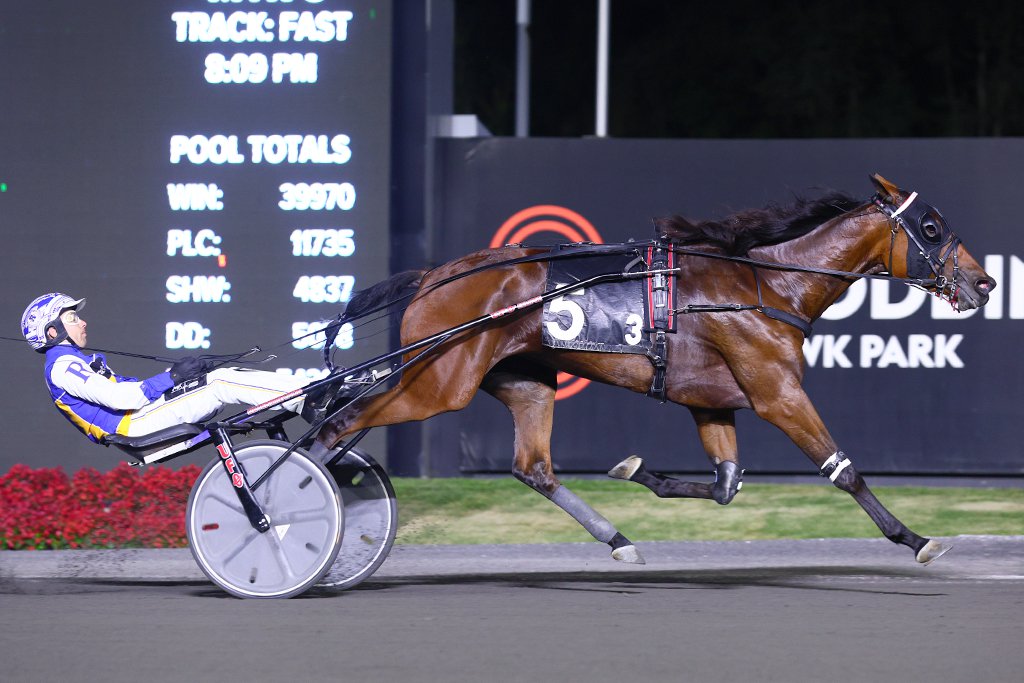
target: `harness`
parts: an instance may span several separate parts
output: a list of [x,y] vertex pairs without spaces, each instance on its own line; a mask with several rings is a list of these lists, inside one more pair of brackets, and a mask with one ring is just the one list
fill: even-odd
[[[799,328],[808,338],[812,333],[811,323],[790,313],[764,305],[758,268],[820,274],[838,277],[895,281],[927,291],[951,303],[955,303],[959,286],[958,248],[962,241],[947,225],[939,211],[918,198],[918,192],[914,192],[898,207],[891,202],[891,198],[876,194],[870,199],[873,206],[890,220],[891,234],[887,274],[849,272],[830,269],[762,261],[751,258],[710,253],[687,248],[673,247],[676,253],[750,264],[754,275],[758,299],[758,304],[692,304],[677,310],[682,313],[721,312],[755,310],[771,318]],[[908,236],[907,266],[908,276],[901,279],[892,275],[896,236],[901,228]],[[953,263],[953,274],[948,278],[944,275],[945,265],[951,256]]]
[[[362,318],[389,309],[415,296],[477,273],[502,267],[611,254],[632,254],[636,257],[625,270],[643,263],[647,269],[650,328],[643,330],[650,335],[651,348],[647,354],[656,372],[648,395],[664,402],[667,359],[667,333],[672,332],[675,314],[753,311],[796,328],[807,338],[813,334],[811,322],[789,312],[765,305],[760,270],[776,270],[817,274],[849,279],[874,279],[899,282],[928,291],[951,303],[956,301],[959,274],[957,248],[961,243],[960,238],[950,230],[937,210],[917,198],[914,191],[899,207],[895,206],[889,197],[875,194],[869,202],[891,222],[891,239],[887,274],[863,273],[768,261],[685,247],[663,236],[653,240],[613,244],[575,243],[572,250],[559,249],[565,245],[542,247],[543,252],[479,266],[433,283],[428,286],[349,316],[342,312],[322,331],[327,335],[323,351],[326,366],[331,368],[330,351],[334,337],[344,322]],[[675,277],[667,277],[680,271],[676,263],[676,254],[722,260],[749,265],[756,283],[757,304],[726,303],[690,304],[676,308],[671,305]],[[907,277],[892,276],[896,234],[901,228],[908,236]],[[953,260],[953,275],[948,278],[942,273],[950,256]],[[638,277],[636,272],[622,272],[622,279]],[[505,246],[526,247],[522,243]]]
[[[755,282],[758,300],[758,304],[691,304],[675,309],[675,312],[686,314],[716,312],[729,312],[754,310],[770,318],[791,325],[801,331],[805,337],[809,337],[814,333],[811,323],[791,313],[772,307],[764,306],[760,277],[755,262],[750,262],[751,268]],[[728,260],[739,260],[734,257]]]
[[541,344],[556,349],[644,355],[651,363],[656,373],[647,395],[664,400],[667,356],[667,334],[676,332],[676,257],[671,240],[663,238],[643,243],[630,243],[628,252],[601,250],[594,251],[593,245],[559,245],[557,254],[571,259],[552,259],[547,268],[546,292],[584,282],[594,275],[606,274],[614,278],[596,287],[577,286],[570,302],[559,296],[545,304],[541,318]]
[[674,277],[667,277],[667,273],[674,272],[675,253],[671,241],[661,238],[647,248],[647,257],[648,269],[656,273],[647,279],[649,309],[648,314],[651,325],[650,333],[652,343],[647,355],[654,369],[654,377],[647,394],[663,403],[666,399],[665,392],[665,378],[667,366],[667,346],[666,333],[674,330],[674,320],[675,310],[670,308],[670,303],[674,303]]

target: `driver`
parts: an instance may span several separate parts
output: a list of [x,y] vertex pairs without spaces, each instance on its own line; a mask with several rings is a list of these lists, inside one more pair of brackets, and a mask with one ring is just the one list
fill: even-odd
[[[188,356],[173,364],[169,370],[144,380],[118,375],[109,368],[103,355],[83,353],[87,340],[87,323],[79,314],[86,300],[73,298],[63,293],[47,293],[33,300],[23,314],[21,324],[23,335],[34,350],[45,354],[45,380],[53,402],[64,417],[97,444],[107,433],[134,437],[152,433],[175,425],[206,420],[227,404],[257,405],[304,386],[305,380],[272,372],[232,368],[211,369],[208,361]],[[280,405],[283,409],[299,413],[311,423],[322,417],[341,383],[333,383],[314,399],[299,397]]]

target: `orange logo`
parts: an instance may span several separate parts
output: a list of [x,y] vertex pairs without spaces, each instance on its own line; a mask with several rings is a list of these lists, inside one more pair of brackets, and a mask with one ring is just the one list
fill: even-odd
[[[567,208],[555,205],[536,205],[517,212],[503,223],[490,242],[489,248],[497,248],[507,244],[523,242],[532,235],[543,232],[556,233],[571,242],[590,242],[603,244],[603,238],[588,220],[578,213]],[[591,381],[560,371],[557,376],[558,387],[556,392],[555,401],[568,398],[582,391]]]

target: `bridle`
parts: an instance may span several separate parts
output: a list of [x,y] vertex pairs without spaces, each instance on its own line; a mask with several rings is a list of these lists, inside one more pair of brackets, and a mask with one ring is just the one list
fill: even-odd
[[[921,278],[927,275],[929,270],[934,277],[925,285],[912,285],[933,293],[940,298],[955,306],[959,287],[958,247],[962,240],[949,228],[938,210],[919,199],[917,192],[912,192],[902,204],[895,206],[889,198],[877,193],[872,199],[874,206],[890,220],[891,234],[888,273],[893,274],[893,255],[897,233],[901,228],[908,236],[907,269],[909,278]],[[948,278],[944,275],[945,265],[951,256],[953,263],[952,277]]]

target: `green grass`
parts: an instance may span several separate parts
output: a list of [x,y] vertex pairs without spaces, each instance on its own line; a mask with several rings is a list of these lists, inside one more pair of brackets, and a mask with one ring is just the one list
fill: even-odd
[[[850,496],[827,484],[747,484],[730,505],[722,507],[709,500],[659,499],[640,485],[611,480],[566,478],[563,482],[633,541],[680,540],[757,540],[790,538],[881,537],[880,532]],[[593,540],[574,520],[547,500],[511,477],[496,479],[393,479],[399,505],[398,544],[456,544],[577,542]],[[887,487],[872,489],[885,506],[913,530],[926,537],[966,534],[1024,535],[1024,489]]]

